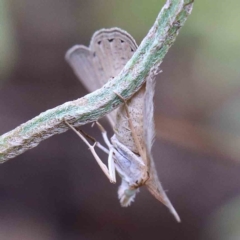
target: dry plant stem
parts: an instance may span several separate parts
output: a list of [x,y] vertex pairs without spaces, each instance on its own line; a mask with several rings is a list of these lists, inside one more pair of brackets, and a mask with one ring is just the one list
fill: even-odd
[[56,134],[63,133],[69,129],[64,120],[77,127],[97,120],[113,110],[123,102],[113,92],[117,92],[125,99],[129,99],[133,94],[139,90],[150,72],[156,71],[171,46],[175,40],[180,28],[182,27],[192,10],[193,4],[193,0],[168,0],[163,7],[150,31],[144,39],[137,50],[121,72],[120,74],[106,84],[100,89],[81,98],[64,104],[43,113],[13,130],[1,136],[0,137],[0,162],[2,163],[36,146],[42,141]]

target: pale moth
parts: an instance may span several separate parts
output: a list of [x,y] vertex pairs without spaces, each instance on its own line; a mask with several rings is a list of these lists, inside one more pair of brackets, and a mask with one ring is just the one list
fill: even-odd
[[[94,146],[90,146],[82,134],[76,131],[76,129],[67,122],[65,123],[74,130],[84,141],[89,147],[98,163],[111,182],[116,182],[115,168],[123,181],[118,189],[118,195],[122,206],[128,206],[134,199],[136,194],[141,186],[145,185],[155,198],[160,201],[169,208],[170,212],[174,215],[177,221],[181,221],[179,217],[164,191],[158,178],[153,159],[151,153],[151,149],[154,137],[153,100],[155,81],[154,72],[147,77],[146,82],[138,92],[129,100],[124,104],[112,112],[107,116],[109,121],[113,128],[115,134],[112,137],[110,142],[107,137],[106,132],[99,123],[97,123],[102,131],[103,138],[109,149],[105,149],[101,144],[96,144],[109,154],[108,161],[108,168],[101,161],[94,150]],[[117,76],[134,53],[138,47],[134,39],[127,32],[117,28],[103,29],[95,32],[91,40],[89,48],[81,45],[77,45],[68,50],[66,54],[66,59],[79,79],[90,92],[94,91],[101,87],[108,81]],[[116,93],[120,98],[122,97]]]

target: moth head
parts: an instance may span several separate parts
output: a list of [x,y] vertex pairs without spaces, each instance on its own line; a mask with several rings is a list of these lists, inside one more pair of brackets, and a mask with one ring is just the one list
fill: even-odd
[[139,188],[135,188],[131,187],[130,186],[122,177],[122,181],[120,186],[118,190],[118,195],[120,202],[121,206],[123,207],[127,207],[131,205],[131,204],[134,200],[136,195],[139,191]]

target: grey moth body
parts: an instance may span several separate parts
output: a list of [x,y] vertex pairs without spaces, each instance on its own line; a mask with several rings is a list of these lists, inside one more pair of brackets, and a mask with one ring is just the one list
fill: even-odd
[[[146,82],[136,94],[124,104],[109,114],[107,117],[115,133],[112,137],[111,141],[113,152],[114,165],[122,180],[121,184],[118,191],[118,195],[122,206],[129,206],[134,199],[141,186],[145,185],[152,195],[168,207],[177,220],[180,221],[180,219],[164,191],[158,178],[151,152],[154,135],[153,102],[155,79],[154,70],[147,77]],[[137,44],[130,34],[118,28],[113,28],[109,29],[103,29],[96,32],[93,36],[89,47],[78,45],[71,48],[66,55],[66,59],[79,79],[90,92],[94,91],[103,86],[106,82],[110,81],[117,76],[137,49]],[[133,128],[129,124],[129,117],[130,116]],[[128,117],[126,109],[128,109]]]

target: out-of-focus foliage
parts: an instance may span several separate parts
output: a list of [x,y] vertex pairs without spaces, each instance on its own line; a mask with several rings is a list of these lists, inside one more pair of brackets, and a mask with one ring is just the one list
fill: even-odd
[[4,79],[10,71],[14,64],[16,49],[13,30],[11,22],[11,17],[7,0],[0,0],[0,70],[0,84],[2,79],[3,81]]
[[222,206],[213,213],[206,224],[204,233],[203,234],[202,240],[208,239],[209,240],[239,240],[240,238],[240,230],[239,226],[240,218],[240,201],[239,197],[228,202],[224,205]]
[[96,15],[99,19],[99,28],[106,27],[110,27],[117,26],[121,28],[125,29],[133,35],[137,39],[139,43],[149,30],[156,18],[159,12],[158,6],[162,5],[166,2],[162,0],[151,0],[147,1],[141,0],[135,0],[127,1],[129,0],[117,1],[101,1],[95,0],[95,5],[94,10],[95,8]]
[[196,2],[194,12],[187,24],[186,32],[183,32],[197,37],[198,44],[193,67],[194,67],[194,75],[198,76],[198,91],[200,91],[202,96],[202,102],[210,106],[207,116],[213,127],[223,129],[229,131],[233,134],[240,134],[240,113],[239,109],[240,103],[240,97],[239,93],[240,89],[240,70],[239,66],[240,62],[240,31],[238,31],[240,19],[239,11],[240,7],[240,2],[236,0],[226,1],[218,1],[214,5],[212,1],[203,0],[203,1]]

